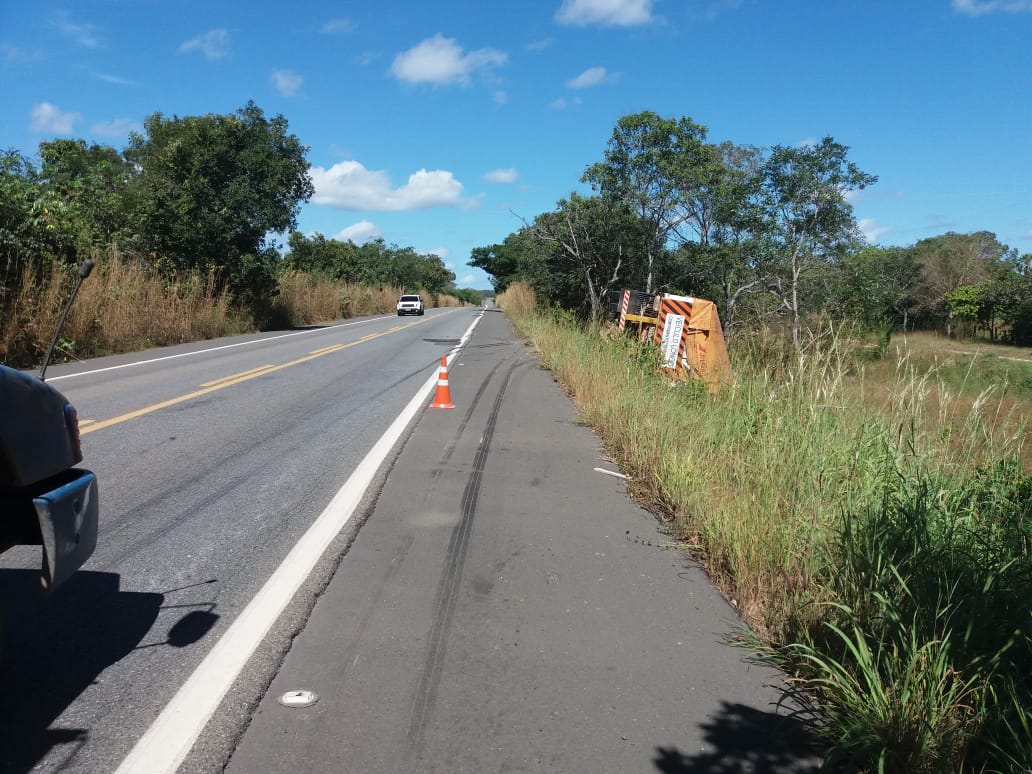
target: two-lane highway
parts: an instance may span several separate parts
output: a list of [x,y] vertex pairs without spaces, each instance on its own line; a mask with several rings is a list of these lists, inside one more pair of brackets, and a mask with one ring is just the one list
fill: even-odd
[[7,645],[0,673],[0,768],[13,771],[113,771],[305,533],[388,427],[434,375],[442,355],[448,355],[481,312],[477,309],[440,309],[418,318],[378,317],[304,330],[202,343],[51,368],[49,377],[78,408],[83,433],[84,463],[98,474],[101,490],[100,544],[85,568],[51,599],[42,601],[34,591],[38,549],[20,548],[0,560],[0,593],[5,601]]

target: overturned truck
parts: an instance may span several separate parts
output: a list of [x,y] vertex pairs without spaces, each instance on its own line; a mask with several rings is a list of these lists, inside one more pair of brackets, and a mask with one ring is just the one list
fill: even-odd
[[618,326],[621,331],[635,330],[640,341],[656,343],[660,349],[662,369],[673,379],[701,379],[714,393],[731,380],[731,367],[716,305],[708,300],[672,294],[649,294],[625,288],[620,295],[618,305]]

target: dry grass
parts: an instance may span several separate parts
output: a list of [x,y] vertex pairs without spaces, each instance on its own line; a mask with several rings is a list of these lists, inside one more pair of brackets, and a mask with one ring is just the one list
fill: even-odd
[[452,295],[441,293],[429,293],[424,297],[430,307],[439,308],[450,308],[461,307],[467,305],[460,299]]
[[[960,342],[931,333],[914,333],[894,337],[883,360],[867,364],[844,385],[852,399],[872,408],[889,421],[907,421],[916,431],[932,435],[945,458],[955,462],[983,456],[993,439],[1016,436],[1032,425],[1032,352],[1010,346]],[[1032,470],[1032,444],[1024,444],[1017,452],[1026,470]]]
[[[90,357],[236,334],[258,329],[253,317],[230,305],[228,295],[217,293],[212,276],[185,274],[167,280],[136,261],[123,261],[116,252],[97,260],[93,274],[83,283],[66,322],[54,356],[55,360]],[[9,302],[0,331],[0,361],[26,368],[40,362],[75,283],[77,267],[56,266],[42,278],[27,271],[20,280],[19,290]],[[388,287],[376,288],[315,278],[310,275],[288,272],[279,279],[279,293],[273,303],[273,318],[278,325],[296,327],[359,316],[394,313],[402,288]],[[423,294],[428,307],[457,307],[464,303],[450,294]]]
[[[349,283],[334,282],[328,279],[295,272],[287,272],[279,280],[279,292],[275,304],[277,319],[286,325],[300,326],[360,316],[391,313],[395,311],[398,299],[405,291],[399,288],[390,286],[376,288]],[[463,306],[463,302],[451,295],[423,292],[425,305],[430,308]]]
[[495,303],[501,309],[517,319],[527,314],[535,309],[536,301],[533,289],[525,283],[519,282],[511,285],[504,291],[497,295]]
[[[198,275],[182,276],[173,280],[163,280],[138,263],[122,261],[114,254],[97,260],[93,274],[83,283],[66,321],[54,356],[82,358],[216,337],[255,329],[250,318],[232,308],[227,297],[216,292],[211,278]],[[76,267],[55,266],[49,275],[38,279],[27,271],[0,333],[0,360],[27,366],[40,360],[56,327],[59,316],[76,281]]]

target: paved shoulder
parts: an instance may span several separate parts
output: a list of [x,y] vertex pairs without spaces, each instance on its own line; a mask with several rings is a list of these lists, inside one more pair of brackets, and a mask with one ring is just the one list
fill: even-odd
[[[736,615],[698,569],[677,552],[659,548],[654,519],[628,500],[620,480],[595,470],[616,468],[602,458],[595,434],[577,423],[575,408],[498,312],[489,312],[449,372],[453,410],[427,409],[389,474],[373,511],[290,652],[229,765],[230,772],[416,772],[553,771],[557,772],[802,771],[814,766],[790,746],[794,721],[776,713],[776,674],[745,663],[743,651],[724,645],[724,636],[739,626]],[[288,708],[276,699],[295,690],[313,690],[320,699],[307,708]]]

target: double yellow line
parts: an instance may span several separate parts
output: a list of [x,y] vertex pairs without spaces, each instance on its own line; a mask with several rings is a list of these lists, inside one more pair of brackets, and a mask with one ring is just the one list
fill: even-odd
[[80,421],[80,436],[131,420],[159,410],[185,402],[201,396],[322,357],[404,329],[425,322],[423,319],[406,324],[393,327],[384,332],[369,334],[347,344],[336,344],[312,351],[305,356],[279,365],[266,365],[210,381],[200,385],[201,389],[160,402],[103,421],[85,420]]

